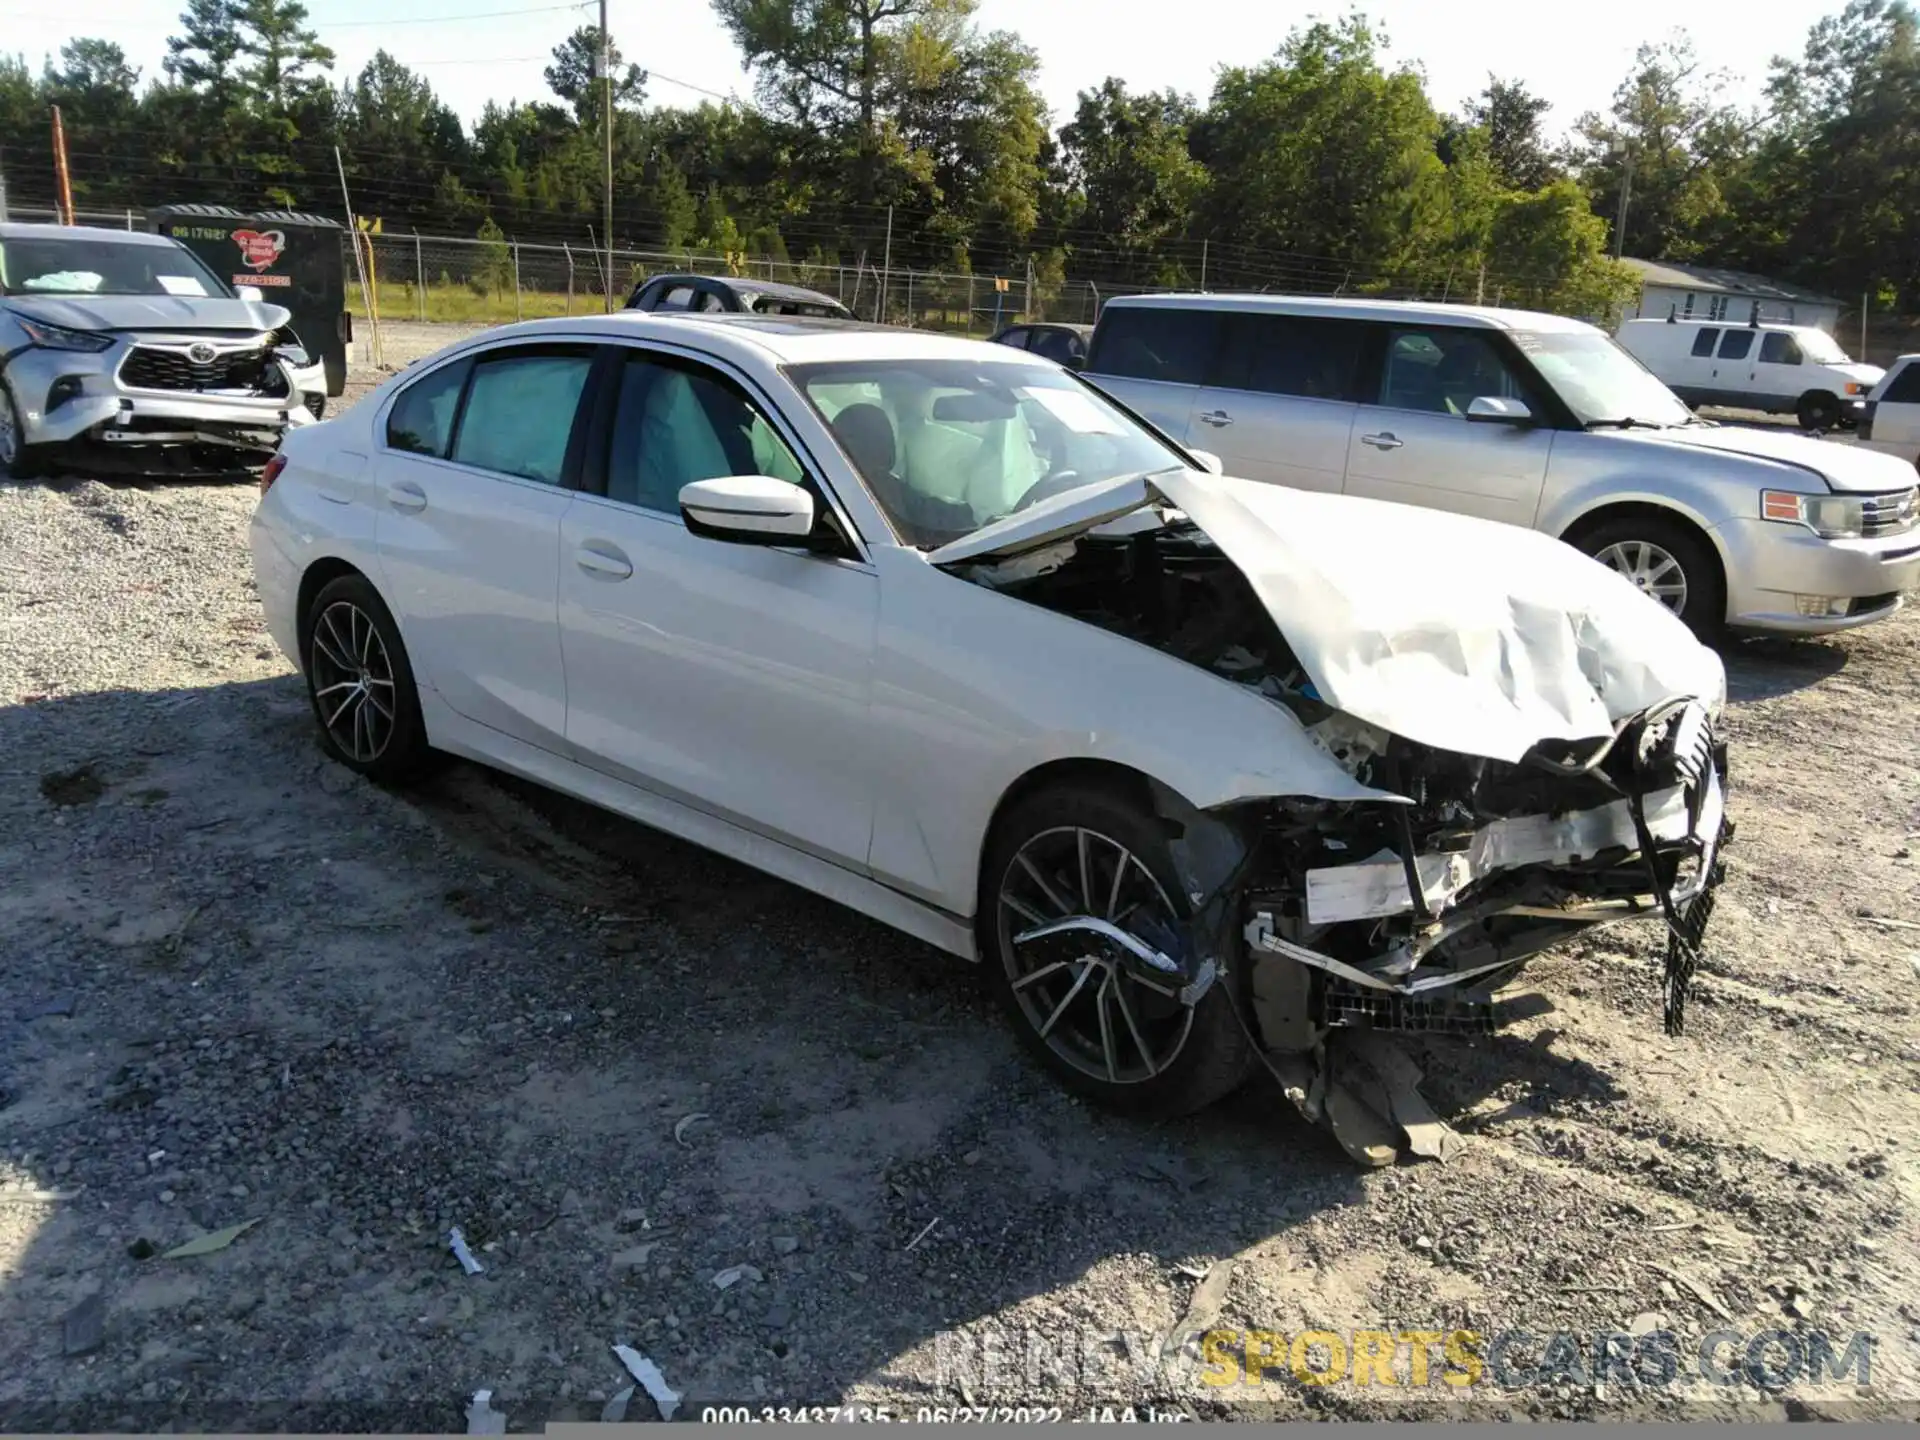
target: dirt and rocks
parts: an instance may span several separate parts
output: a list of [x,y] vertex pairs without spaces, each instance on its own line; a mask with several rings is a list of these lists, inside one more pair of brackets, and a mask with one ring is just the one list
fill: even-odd
[[[1830,641],[1744,643],[1730,655],[1737,838],[1684,1039],[1660,1032],[1657,934],[1611,932],[1543,959],[1528,976],[1557,1008],[1492,1041],[1415,1041],[1429,1096],[1466,1139],[1456,1160],[1358,1173],[1264,1082],[1201,1117],[1160,1127],[1118,1120],[1072,1102],[1025,1062],[965,967],[811,896],[649,831],[464,765],[415,793],[384,793],[321,759],[300,683],[262,630],[244,542],[251,488],[66,482],[0,487],[0,1346],[0,1429],[459,1428],[478,1388],[517,1430],[600,1413],[630,1381],[610,1347],[623,1342],[656,1362],[692,1417],[710,1405],[867,1404],[909,1419],[928,1408],[1139,1404],[1196,1416],[1457,1414],[1509,1405],[1530,1416],[1911,1414],[1920,1391],[1920,1129],[1920,681],[1920,615]],[[1301,1331],[1354,1331],[1530,1333],[1505,1354],[1511,1380],[1562,1331],[1586,1351],[1510,1388],[1453,1385],[1438,1347],[1425,1385],[1303,1384],[1280,1359],[1252,1386],[1240,1368],[1162,1344],[1213,1325],[1281,1357]],[[1687,1376],[1702,1337],[1774,1331],[1762,1358],[1792,1382],[1649,1386],[1593,1367],[1597,1336],[1670,1332]],[[1856,1330],[1874,1334],[1870,1387],[1792,1378],[1788,1358],[1819,1331],[1839,1350]],[[166,1259],[180,1242],[248,1220],[259,1223],[214,1254]],[[447,1246],[457,1224],[484,1270],[468,1276]]]

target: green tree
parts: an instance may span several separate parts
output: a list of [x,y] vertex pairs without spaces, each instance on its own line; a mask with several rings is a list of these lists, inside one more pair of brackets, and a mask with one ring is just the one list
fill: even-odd
[[1697,233],[1725,208],[1718,176],[1736,161],[1753,127],[1722,100],[1729,77],[1705,70],[1683,31],[1662,42],[1640,46],[1633,70],[1618,88],[1609,115],[1585,114],[1577,124],[1576,160],[1594,211],[1615,218],[1624,186],[1629,200],[1624,234],[1613,241],[1625,254],[1650,259],[1691,259],[1698,251]]
[[1543,121],[1552,103],[1531,93],[1519,81],[1504,81],[1490,74],[1488,87],[1465,105],[1459,118],[1446,123],[1442,139],[1442,158],[1452,165],[1451,146],[1467,131],[1480,131],[1485,137],[1487,158],[1500,182],[1509,189],[1532,191],[1542,188],[1560,173],[1544,134]]
[[[548,88],[571,108],[581,124],[597,127],[602,108],[601,86],[597,83],[599,36],[598,27],[580,26],[554,48],[552,61],[543,72]],[[648,74],[636,64],[625,64],[617,45],[609,38],[609,73],[614,77],[612,100],[615,109],[639,110],[644,103]]]
[[1383,43],[1363,17],[1351,14],[1337,23],[1316,22],[1290,36],[1274,60],[1254,67],[1226,69],[1218,80],[1209,109],[1192,124],[1192,154],[1209,170],[1209,183],[1198,210],[1206,234],[1231,238],[1240,250],[1275,252],[1281,272],[1242,270],[1242,279],[1258,283],[1262,274],[1281,283],[1334,279],[1356,271],[1355,283],[1389,278],[1432,238],[1416,232],[1416,219],[1429,211],[1445,170],[1435,150],[1440,126],[1417,72],[1405,65],[1389,70],[1382,62]]
[[237,88],[237,67],[244,48],[237,6],[233,0],[188,0],[188,8],[179,18],[182,33],[167,39],[168,56],[163,65],[167,73],[187,88],[207,93],[220,102],[229,98]]
[[1619,307],[1637,291],[1636,274],[1606,255],[1607,225],[1594,214],[1582,188],[1569,178],[1558,179],[1531,194],[1515,194],[1501,205],[1490,226],[1487,285],[1497,287],[1502,304],[1589,317],[1609,326],[1617,319]]
[[1074,118],[1059,131],[1058,183],[1079,197],[1070,225],[1086,239],[1069,250],[1120,283],[1163,283],[1172,281],[1168,255],[1187,236],[1196,203],[1206,187],[1207,173],[1188,153],[1188,132],[1196,113],[1191,100],[1174,92],[1130,94],[1123,81],[1111,77],[1094,90],[1080,92]]
[[308,11],[298,0],[239,0],[231,7],[240,35],[239,53],[248,60],[239,72],[256,113],[284,115],[302,93],[319,82],[315,72],[331,69],[335,56],[308,26]]

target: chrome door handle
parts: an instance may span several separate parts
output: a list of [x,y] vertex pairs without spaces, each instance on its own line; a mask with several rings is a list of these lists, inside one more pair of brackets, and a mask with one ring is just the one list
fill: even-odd
[[407,512],[417,512],[426,508],[428,502],[426,494],[418,485],[408,481],[400,481],[391,485],[388,490],[388,499],[393,508]]
[[623,552],[609,542],[591,541],[583,544],[576,550],[576,563],[581,570],[596,577],[611,580],[623,580],[633,575],[633,565]]
[[1364,435],[1360,438],[1363,443],[1383,451],[1400,448],[1405,444],[1390,432],[1382,432],[1371,435]]
[[1216,428],[1225,428],[1233,423],[1232,418],[1224,411],[1217,410],[1203,413],[1198,416],[1201,422]]

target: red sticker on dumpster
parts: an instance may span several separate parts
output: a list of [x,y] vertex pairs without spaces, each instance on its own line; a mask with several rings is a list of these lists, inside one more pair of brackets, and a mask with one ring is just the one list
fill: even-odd
[[278,259],[285,249],[285,237],[283,232],[277,231],[261,232],[243,229],[233,232],[231,238],[240,247],[243,264],[256,271],[264,270]]

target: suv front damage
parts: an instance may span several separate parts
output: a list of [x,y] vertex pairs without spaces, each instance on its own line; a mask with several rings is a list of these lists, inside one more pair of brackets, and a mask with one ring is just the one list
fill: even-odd
[[57,466],[106,473],[157,475],[226,474],[264,465],[288,429],[321,419],[326,401],[325,369],[289,328],[290,313],[249,293],[236,293],[175,241],[164,237],[70,227],[0,226],[0,469],[26,475]]
[[1516,1012],[1503,993],[1533,955],[1593,925],[1641,919],[1666,931],[1665,1028],[1677,1035],[1728,839],[1722,664],[1666,610],[1599,565],[1544,535],[1458,517],[1175,470],[1047,503],[929,556],[954,574],[1137,640],[1260,694],[1280,710],[1281,743],[1310,744],[1364,787],[1363,800],[1267,795],[1201,812],[1165,787],[1153,786],[1191,916],[1181,932],[1126,946],[1137,977],[1188,1006],[1222,983],[1266,1064],[1299,1107],[1363,1163],[1390,1162],[1403,1140],[1420,1153],[1443,1154],[1448,1135],[1414,1089],[1419,1072],[1382,1032],[1489,1033]]

